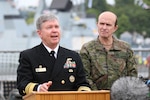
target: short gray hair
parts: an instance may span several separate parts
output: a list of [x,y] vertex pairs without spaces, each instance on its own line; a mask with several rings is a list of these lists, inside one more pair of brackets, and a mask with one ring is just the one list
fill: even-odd
[[54,20],[58,20],[57,16],[56,16],[53,14],[43,14],[37,19],[36,23],[36,27],[37,29],[41,29],[41,24],[45,22],[45,21]]

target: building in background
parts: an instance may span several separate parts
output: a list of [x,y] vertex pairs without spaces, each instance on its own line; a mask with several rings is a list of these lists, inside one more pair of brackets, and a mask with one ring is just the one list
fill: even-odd
[[[35,9],[35,14],[34,19],[36,20],[37,17],[43,13],[54,13],[59,17],[62,28],[62,36],[60,44],[65,47],[70,49],[77,50],[81,48],[82,44],[94,38],[95,38],[97,32],[96,27],[96,19],[94,18],[88,18],[86,17],[84,7],[82,7],[84,2],[82,2],[78,4],[69,0],[49,0],[52,2],[48,2],[48,0],[37,0],[38,4],[38,6],[34,5]],[[1,0],[0,3],[0,20],[3,24],[0,24],[0,50],[23,50],[34,46],[40,43],[40,38],[36,35],[35,21],[32,25],[28,25],[25,20],[23,16],[21,16],[20,9],[22,9],[17,0],[14,3],[10,2],[12,0],[5,1],[7,0]],[[81,7],[80,11],[77,10],[76,6]],[[18,7],[17,4],[14,4],[18,2]],[[25,9],[24,5],[23,8]]]

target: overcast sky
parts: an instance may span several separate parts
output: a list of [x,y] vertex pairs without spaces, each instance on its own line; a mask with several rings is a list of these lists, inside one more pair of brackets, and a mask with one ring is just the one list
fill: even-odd
[[108,3],[112,5],[116,4],[115,3],[115,1],[113,0],[106,0],[107,2]]
[[14,0],[17,7],[17,8],[24,7],[22,8],[26,7],[24,8],[31,6],[35,7],[36,6],[38,5],[39,0]]
[[[39,0],[14,0],[16,4],[17,8],[23,7],[27,8],[26,7],[32,6],[34,7],[38,6],[38,4]],[[86,1],[84,0],[72,0],[73,2],[78,4],[78,3]],[[114,4],[114,0],[106,0],[108,3],[113,5]],[[52,0],[46,0],[46,4],[50,4]]]

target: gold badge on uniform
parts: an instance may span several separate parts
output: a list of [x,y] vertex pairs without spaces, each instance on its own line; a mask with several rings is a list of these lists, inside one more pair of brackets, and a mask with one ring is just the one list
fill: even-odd
[[35,68],[35,71],[38,72],[46,72],[46,67],[42,67],[42,65],[39,65],[39,68]]
[[63,84],[65,84],[65,81],[63,80],[60,82]]
[[69,72],[72,73],[73,71],[73,69],[69,69]]
[[70,82],[74,82],[75,80],[75,78],[72,74],[69,78]]

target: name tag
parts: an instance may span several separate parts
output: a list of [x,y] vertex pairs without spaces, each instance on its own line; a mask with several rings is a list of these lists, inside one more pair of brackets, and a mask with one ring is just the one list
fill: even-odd
[[44,67],[41,66],[43,65],[39,65],[39,68],[36,68],[35,71],[38,72],[46,72],[46,68]]

